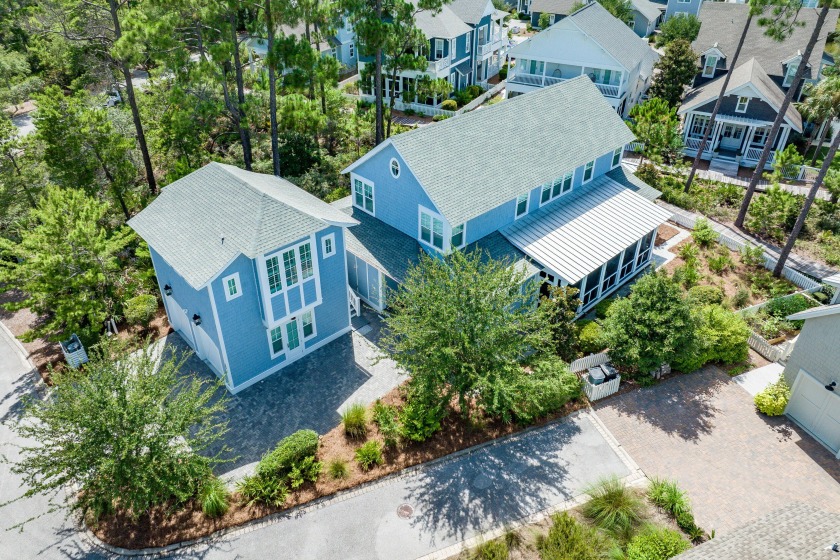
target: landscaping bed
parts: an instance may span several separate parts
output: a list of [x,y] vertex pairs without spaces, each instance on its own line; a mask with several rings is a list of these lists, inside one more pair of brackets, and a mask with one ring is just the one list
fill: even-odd
[[821,305],[811,297],[801,294],[796,294],[791,296],[782,298],[775,298],[755,312],[745,314],[745,319],[752,329],[772,344],[795,337],[802,327],[804,321],[792,321],[787,319],[787,316]]
[[[384,444],[385,439],[375,423],[369,421],[366,439],[347,437],[342,423],[321,436],[316,458],[326,466],[315,483],[307,483],[290,493],[287,502],[281,507],[244,504],[236,492],[231,496],[229,509],[223,516],[213,519],[203,514],[201,504],[193,500],[182,509],[155,508],[150,515],[141,516],[135,523],[124,512],[102,517],[91,529],[100,539],[112,545],[132,549],[157,547],[198,538],[307,503],[384,477],[410,467],[523,430],[526,426],[495,421],[469,423],[461,418],[456,408],[443,420],[441,429],[423,443],[408,442],[398,447],[385,447],[383,451],[384,463],[364,472],[354,458],[356,449],[366,441],[376,441]],[[532,425],[543,425],[585,407],[585,399],[581,398],[566,404],[562,409],[539,420]],[[347,478],[333,478],[327,471],[327,465],[336,459],[347,461]],[[399,406],[405,403],[399,388],[395,388],[381,399],[382,403]]]

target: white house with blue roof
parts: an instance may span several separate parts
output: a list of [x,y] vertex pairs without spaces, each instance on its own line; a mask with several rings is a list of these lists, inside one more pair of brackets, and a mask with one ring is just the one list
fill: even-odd
[[246,171],[227,165],[212,163],[165,187],[156,199],[128,223],[147,242],[170,324],[234,393],[279,370],[304,355],[348,332],[351,327],[345,252],[345,229],[358,223],[353,218],[281,178]]
[[[632,133],[588,77],[583,76],[426,127],[391,137],[343,171],[350,175],[351,196],[333,204],[360,223],[347,230],[347,253],[350,288],[370,305],[381,310],[387,306],[387,289],[396,287],[421,251],[439,256],[455,249],[480,250],[495,258],[508,260],[549,284],[578,286],[585,311],[648,265],[657,228],[671,215],[652,202],[660,193],[628,173],[619,165],[624,145],[633,140]],[[530,133],[512,136],[500,153],[496,130],[526,129]]]

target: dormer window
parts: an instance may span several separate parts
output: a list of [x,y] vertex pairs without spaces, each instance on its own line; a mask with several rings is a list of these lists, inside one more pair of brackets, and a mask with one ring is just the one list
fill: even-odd
[[746,113],[750,97],[740,96],[739,95],[735,110],[735,112],[742,113]]
[[717,56],[710,54],[705,56],[705,62],[702,73],[702,76],[708,78],[714,77],[716,66],[717,66],[718,58]]
[[786,72],[783,83],[783,87],[790,87],[792,84],[796,73],[798,69],[799,61],[794,61],[789,63],[788,63]]

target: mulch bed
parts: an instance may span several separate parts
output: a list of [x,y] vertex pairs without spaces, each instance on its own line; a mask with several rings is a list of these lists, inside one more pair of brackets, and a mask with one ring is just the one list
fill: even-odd
[[661,224],[658,229],[654,245],[659,246],[666,242],[677,235],[678,235],[680,230],[667,224]]
[[[132,549],[166,546],[170,544],[195,539],[315,500],[386,476],[416,465],[507,435],[522,431],[526,426],[498,422],[472,423],[464,421],[454,409],[443,422],[440,430],[430,439],[421,443],[408,443],[398,448],[385,448],[384,463],[364,473],[354,459],[355,450],[366,440],[349,438],[340,424],[321,437],[317,459],[324,462],[324,470],[316,483],[305,485],[290,494],[285,507],[249,506],[239,503],[237,494],[232,495],[230,509],[223,517],[213,520],[202,515],[200,504],[191,501],[181,510],[169,515],[164,508],[160,508],[134,522],[123,513],[105,517],[91,528],[98,537],[111,545]],[[535,425],[542,425],[588,406],[583,398],[569,403],[561,410],[539,421]],[[333,459],[344,459],[348,465],[348,476],[343,479],[334,479],[327,473],[326,464]],[[403,403],[399,388],[395,388],[381,399],[386,404],[399,405]],[[384,441],[376,425],[370,422],[367,440]]]

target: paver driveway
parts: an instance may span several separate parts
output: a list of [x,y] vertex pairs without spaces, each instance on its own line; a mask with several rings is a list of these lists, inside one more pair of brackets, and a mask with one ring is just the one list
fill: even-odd
[[624,394],[604,402],[596,407],[597,415],[648,477],[675,478],[691,498],[698,524],[722,535],[793,501],[805,502],[828,511],[840,512],[840,467],[831,454],[785,417],[768,418],[756,413],[750,395],[718,368],[708,367],[701,371],[671,379],[651,388]]

